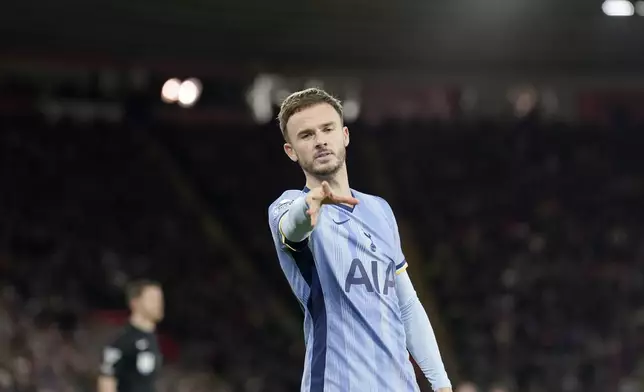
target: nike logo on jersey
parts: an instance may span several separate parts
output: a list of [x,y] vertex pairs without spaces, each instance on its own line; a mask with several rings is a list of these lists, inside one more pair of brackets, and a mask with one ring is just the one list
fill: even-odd
[[339,225],[341,225],[349,221],[351,219],[345,219],[347,220],[339,221],[333,220],[333,222]]

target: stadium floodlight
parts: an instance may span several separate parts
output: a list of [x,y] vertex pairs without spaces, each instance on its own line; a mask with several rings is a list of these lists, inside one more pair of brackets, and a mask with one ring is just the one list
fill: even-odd
[[181,83],[179,90],[178,97],[178,101],[179,105],[185,108],[193,106],[198,100],[201,94],[202,90],[202,86],[200,81],[196,78],[192,78],[186,80]]
[[631,2],[626,0],[605,0],[602,5],[602,9],[605,14],[609,16],[630,16],[634,15],[635,8]]
[[635,5],[635,10],[638,15],[643,16],[644,16],[644,1],[640,1],[642,0],[638,1],[637,1]]
[[179,97],[179,92],[181,84],[180,80],[176,78],[173,78],[166,81],[162,87],[161,92],[161,98],[163,102],[168,103],[176,103]]
[[359,116],[360,112],[360,104],[357,100],[353,99],[346,99],[343,104],[344,117],[347,122],[353,122],[357,120]]
[[252,85],[249,89],[246,96],[247,102],[251,110],[253,116],[256,122],[263,124],[270,122],[273,115],[273,109],[271,99],[271,95],[276,85],[276,76],[263,74],[257,76]]

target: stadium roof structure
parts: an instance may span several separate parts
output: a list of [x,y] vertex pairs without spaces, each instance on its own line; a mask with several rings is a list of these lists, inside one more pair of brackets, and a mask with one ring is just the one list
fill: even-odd
[[639,70],[644,64],[644,16],[610,18],[602,13],[602,0],[401,0],[296,0],[256,1],[238,0],[60,0],[53,2],[30,0],[9,0],[0,5],[0,61],[11,54],[79,55],[162,60],[168,58],[210,64],[241,64],[256,63],[278,68],[289,67],[450,70],[495,70],[512,69],[590,72]]

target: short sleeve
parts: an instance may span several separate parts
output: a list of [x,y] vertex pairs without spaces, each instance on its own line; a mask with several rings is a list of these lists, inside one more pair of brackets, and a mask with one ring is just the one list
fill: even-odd
[[103,347],[102,351],[102,355],[100,363],[100,374],[104,376],[114,377],[118,378],[120,374],[121,364],[127,348],[125,338],[122,336]]

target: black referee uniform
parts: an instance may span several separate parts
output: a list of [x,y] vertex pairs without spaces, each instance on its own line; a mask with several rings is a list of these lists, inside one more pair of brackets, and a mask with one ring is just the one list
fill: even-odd
[[154,392],[156,380],[162,364],[162,358],[157,339],[154,333],[141,330],[132,325],[128,324],[111,343],[104,347],[100,370],[101,376],[112,377],[117,381],[117,392]]

